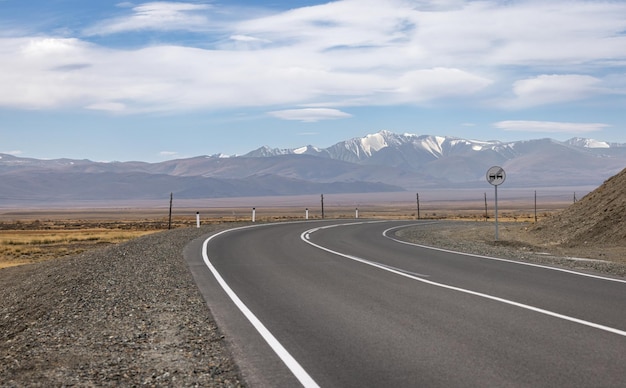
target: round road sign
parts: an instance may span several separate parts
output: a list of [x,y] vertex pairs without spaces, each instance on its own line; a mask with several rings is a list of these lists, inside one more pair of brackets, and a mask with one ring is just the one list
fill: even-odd
[[505,171],[502,168],[498,166],[494,166],[488,169],[486,176],[487,180],[491,185],[497,186],[501,184],[505,181],[506,177]]

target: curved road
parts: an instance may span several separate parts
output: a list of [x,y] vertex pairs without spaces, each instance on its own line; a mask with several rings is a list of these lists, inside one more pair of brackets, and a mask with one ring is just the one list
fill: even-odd
[[394,230],[417,223],[398,221],[334,221],[271,224],[230,230],[193,243],[187,248],[186,255],[197,283],[221,328],[231,343],[244,375],[252,386],[291,387],[300,385],[329,387],[402,386],[408,387],[495,386],[569,387],[624,386],[626,374],[626,284],[624,280],[596,277],[543,267],[431,249],[394,240]]

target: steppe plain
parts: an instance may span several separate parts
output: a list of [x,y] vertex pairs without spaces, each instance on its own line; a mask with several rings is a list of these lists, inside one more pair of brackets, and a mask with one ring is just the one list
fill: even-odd
[[[217,231],[250,223],[253,207],[257,222],[303,220],[307,208],[311,219],[321,219],[320,195],[303,198],[247,198],[217,201],[175,201],[170,228],[168,205],[163,203],[87,204],[71,207],[7,208],[0,210],[0,237],[14,241],[0,246],[5,249],[22,248],[19,258],[4,254],[0,260],[7,268],[0,269],[3,296],[0,306],[0,387],[89,386],[178,386],[245,387],[246,379],[230,350],[228,339],[222,334],[194,283],[183,256],[185,246],[192,240]],[[421,192],[419,219],[434,222],[430,226],[406,229],[401,237],[417,243],[471,253],[533,262],[622,277],[626,276],[626,250],[621,233],[621,218],[603,227],[609,238],[599,238],[595,232],[581,228],[568,232],[576,241],[564,241],[562,231],[578,216],[581,225],[606,218],[602,211],[586,213],[573,208],[574,191],[567,190],[559,195],[540,196],[536,213],[531,190],[520,196],[502,195],[499,207],[499,239],[495,240],[493,199],[487,191],[487,215],[481,192],[472,199],[451,198],[444,193],[431,197]],[[361,219],[418,219],[416,194],[404,193],[409,199],[376,201],[376,196],[325,196],[325,218],[355,219],[357,208]],[[608,204],[602,197],[584,199],[576,203],[599,202],[602,208],[611,209],[616,197],[623,199],[623,189],[603,190],[612,193]],[[196,228],[196,215],[201,219],[201,228]],[[25,240],[18,243],[20,233]]]
[[[74,255],[84,251],[130,240],[137,237],[171,228],[195,227],[198,215],[202,224],[209,224],[251,221],[252,217],[258,222],[301,220],[308,216],[313,219],[330,218],[419,219],[441,220],[448,219],[486,222],[464,232],[489,241],[492,237],[486,224],[495,221],[493,191],[467,190],[430,191],[418,193],[382,193],[326,195],[323,212],[321,195],[273,197],[224,198],[201,200],[175,200],[170,221],[168,201],[83,202],[75,204],[62,203],[0,208],[0,268]],[[507,225],[502,231],[502,240],[522,241],[526,244],[541,245],[541,241],[523,232],[527,222],[531,224],[571,204],[576,195],[580,197],[592,190],[588,186],[575,188],[541,189],[536,206],[533,190],[513,190],[499,195],[499,221]],[[516,233],[517,227],[522,225],[521,233]]]

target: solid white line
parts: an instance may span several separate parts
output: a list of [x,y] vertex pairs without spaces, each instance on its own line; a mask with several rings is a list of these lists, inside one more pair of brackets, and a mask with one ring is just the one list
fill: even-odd
[[[547,310],[524,304],[498,297],[482,293],[431,281],[403,272],[384,266],[378,263],[357,257],[341,253],[319,245],[303,238],[303,235],[312,233],[310,229],[301,234],[301,240],[324,251],[368,265],[402,276],[408,278],[434,286],[488,299],[543,314],[568,321],[580,324],[626,337],[626,331],[621,330],[602,325],[576,318],[564,315]],[[318,229],[323,229],[326,227],[319,227]]]
[[[400,226],[387,229],[383,232],[383,236],[391,240],[402,244],[409,245],[432,250],[479,258],[516,264],[534,267],[556,271],[592,278],[621,283],[626,283],[626,280],[606,277],[598,275],[584,273],[572,270],[526,262],[506,259],[480,255],[461,252],[440,248],[418,244],[400,240],[387,235],[388,232],[397,229],[405,228],[413,225],[407,225],[405,226]],[[417,225],[424,225],[422,224],[414,224]]]
[[312,378],[262,323],[249,309],[229,286],[221,276],[217,270],[212,264],[209,259],[207,252],[208,243],[214,238],[227,232],[243,229],[250,228],[250,226],[245,227],[236,228],[223,231],[213,235],[206,239],[203,244],[202,251],[203,260],[223,289],[235,304],[284,363],[304,387],[310,388],[320,387]]

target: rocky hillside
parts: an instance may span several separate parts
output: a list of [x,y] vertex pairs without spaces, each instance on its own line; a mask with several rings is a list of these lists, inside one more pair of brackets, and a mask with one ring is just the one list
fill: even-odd
[[537,224],[533,231],[546,239],[565,246],[626,246],[626,168],[619,173],[604,182],[601,186],[561,212]]

